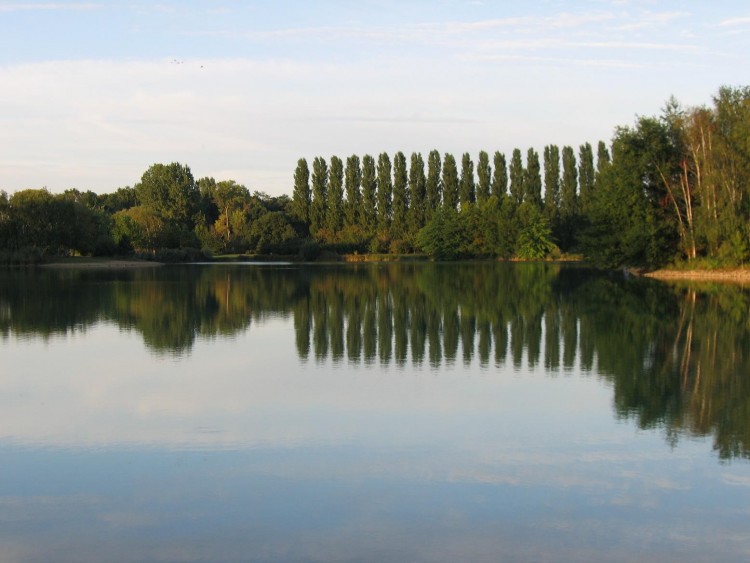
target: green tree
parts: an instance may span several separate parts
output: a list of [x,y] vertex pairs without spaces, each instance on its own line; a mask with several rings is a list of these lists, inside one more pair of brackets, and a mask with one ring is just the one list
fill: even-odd
[[327,201],[326,224],[326,228],[330,237],[335,238],[343,226],[344,207],[343,196],[343,162],[338,156],[332,156],[330,160],[329,180]]
[[103,200],[102,208],[109,214],[113,214],[117,212],[137,205],[137,199],[135,189],[130,187],[122,187],[113,192],[100,196]]
[[524,174],[524,201],[528,201],[532,205],[541,210],[542,181],[539,155],[533,148],[529,148],[527,154],[527,165]]
[[494,169],[492,179],[492,194],[497,197],[498,200],[501,205],[507,193],[508,185],[508,174],[505,156],[502,152],[496,151],[493,157],[493,161]]
[[441,194],[442,192],[441,179],[442,166],[440,154],[437,150],[433,150],[429,153],[428,160],[428,170],[425,187],[426,194],[425,221],[429,221],[441,205]]
[[393,170],[394,174],[393,191],[393,218],[390,232],[392,239],[401,240],[405,238],[408,228],[408,175],[405,155],[400,151],[394,156],[394,165]]
[[198,217],[196,223],[196,231],[206,232],[219,218],[220,211],[214,199],[214,192],[216,188],[216,180],[212,177],[199,178],[196,183],[199,193]]
[[607,166],[611,163],[611,159],[608,147],[604,141],[599,141],[597,148],[597,163],[596,178],[597,180]]
[[312,200],[310,210],[310,227],[311,233],[314,237],[318,237],[320,231],[324,228],[327,212],[328,167],[326,161],[321,157],[316,157],[313,162],[312,183]]
[[415,237],[417,232],[424,226],[426,214],[426,181],[424,167],[424,162],[420,153],[412,153],[411,158],[409,174],[409,190],[410,194],[409,219],[409,229],[410,237]]
[[232,180],[217,182],[212,195],[214,203],[219,211],[219,216],[214,226],[215,231],[223,238],[226,248],[230,246],[236,233],[233,233],[232,216],[242,212],[244,205],[250,200],[250,194],[246,187],[237,183]]
[[581,212],[585,215],[591,201],[595,183],[595,174],[593,148],[589,143],[585,143],[579,149],[578,177],[579,185],[579,199]]
[[562,161],[563,167],[561,188],[560,209],[560,220],[559,231],[556,238],[559,242],[560,247],[564,252],[569,250],[575,245],[575,231],[578,218],[577,183],[577,174],[575,154],[573,148],[569,146],[564,146],[562,150]]
[[194,226],[195,215],[198,209],[199,199],[199,192],[195,181],[189,167],[175,162],[168,165],[162,164],[154,164],[142,175],[141,180],[135,187],[137,199],[140,205],[152,210],[177,229],[191,231]]
[[362,180],[362,173],[360,167],[360,160],[357,155],[353,155],[347,158],[345,174],[345,184],[346,198],[344,223],[346,228],[351,228],[360,225],[361,218],[358,214],[361,207],[361,200],[362,196],[360,191]]
[[462,210],[466,209],[475,202],[474,164],[469,153],[464,153],[462,157],[462,164],[459,185],[459,197],[460,205]]
[[118,247],[123,248],[132,247],[134,250],[152,252],[160,248],[169,248],[177,246],[178,238],[173,225],[168,224],[160,214],[150,207],[137,206],[116,213],[113,218],[114,222],[113,231],[114,240]]
[[254,251],[261,254],[278,253],[287,253],[292,246],[293,241],[297,239],[296,233],[285,214],[279,211],[270,211],[262,215],[252,223],[250,234],[255,243]]
[[362,160],[362,204],[360,213],[363,229],[368,236],[374,235],[377,223],[377,182],[375,161],[373,157],[366,154]]
[[489,199],[491,192],[491,182],[492,176],[488,153],[485,151],[480,151],[479,153],[477,165],[477,173],[478,181],[476,195],[477,203],[482,204]]
[[455,158],[451,153],[446,153],[443,160],[442,179],[442,184],[443,208],[456,210],[458,203],[458,172]]
[[525,196],[524,177],[525,176],[523,166],[521,152],[517,147],[513,152],[509,169],[510,185],[510,196],[517,205],[521,204]]
[[381,153],[378,158],[377,173],[377,225],[378,231],[381,236],[387,235],[390,229],[392,214],[392,194],[393,190],[391,172],[391,162],[387,153]]
[[635,128],[621,127],[616,130],[613,146],[612,164],[606,170],[600,182],[602,193],[594,192],[588,216],[588,226],[582,234],[582,245],[587,257],[599,265],[607,267],[634,266],[656,267],[663,264],[675,255],[677,238],[675,224],[662,203],[663,199],[658,171],[651,165],[663,148],[659,139],[662,135],[653,129],[660,125],[652,118],[641,118]]
[[547,145],[544,150],[544,182],[545,186],[544,207],[545,216],[550,224],[554,228],[557,224],[559,218],[560,196],[560,159],[559,148],[555,145]]
[[301,157],[297,162],[297,166],[294,175],[294,186],[292,198],[292,211],[296,219],[308,226],[310,225],[312,196],[309,181],[309,170],[307,160]]
[[522,226],[518,236],[518,246],[517,253],[520,258],[529,259],[542,259],[553,250],[555,245],[552,241],[552,230],[546,218],[541,211],[539,207],[530,202],[524,202],[519,210]]
[[465,251],[469,242],[469,237],[463,219],[456,209],[443,206],[418,234],[418,246],[426,253],[438,260],[453,260],[461,256]]

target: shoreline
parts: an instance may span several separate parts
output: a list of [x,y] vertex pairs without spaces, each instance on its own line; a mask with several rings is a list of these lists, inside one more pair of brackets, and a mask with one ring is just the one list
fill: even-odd
[[[667,281],[722,282],[740,284],[750,284],[750,268],[718,269],[714,270],[704,269],[683,270],[666,268],[647,272],[641,271],[633,271],[634,274],[653,279]],[[82,269],[137,269],[154,268],[164,266],[162,262],[134,259],[122,259],[79,257],[72,257],[37,265],[40,267],[52,269],[77,268]],[[342,255],[338,261],[345,263],[372,262],[414,262],[429,261],[424,255],[406,256],[398,256],[387,258],[383,255]],[[265,256],[261,258],[256,256],[250,260],[262,263],[269,258]],[[234,260],[216,260],[216,263],[230,263]]]
[[642,273],[643,276],[664,281],[688,281],[711,282],[723,282],[743,284],[750,284],[750,269],[746,268],[738,268],[734,269],[700,270],[687,270],[663,269]]
[[128,259],[110,259],[104,258],[100,259],[94,258],[68,258],[63,260],[40,264],[38,266],[43,268],[56,269],[78,268],[79,269],[139,269],[159,267],[164,265],[164,263],[144,260]]

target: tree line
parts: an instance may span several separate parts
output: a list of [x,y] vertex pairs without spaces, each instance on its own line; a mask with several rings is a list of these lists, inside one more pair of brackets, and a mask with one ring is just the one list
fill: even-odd
[[542,151],[514,149],[508,158],[500,151],[455,155],[432,150],[425,159],[421,153],[350,156],[298,160],[294,173],[292,196],[271,197],[230,180],[194,179],[189,167],[178,163],[152,165],[136,185],[102,195],[72,189],[56,196],[42,189],[0,194],[0,250],[8,261],[72,253],[105,255],[139,253],[152,256],[162,249],[181,249],[178,258],[215,253],[279,253],[314,258],[320,251],[370,253],[424,253],[441,260],[471,257],[538,259],[576,253],[603,267],[636,266],[655,267],[674,261],[702,261],[712,265],[742,265],[750,256],[750,87],[721,87],[709,106],[684,108],[671,98],[659,116],[639,117],[633,125],[616,128],[611,142],[585,143],[577,147],[548,144]]

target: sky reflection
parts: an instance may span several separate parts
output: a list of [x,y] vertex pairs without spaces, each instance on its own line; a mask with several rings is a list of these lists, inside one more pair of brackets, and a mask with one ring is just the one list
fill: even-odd
[[[547,336],[557,330],[547,317],[560,306],[553,294],[507,324],[522,321],[522,329],[509,330],[505,361],[484,361],[481,352],[482,315],[475,318],[476,338],[464,325],[454,361],[430,362],[428,345],[422,362],[396,362],[397,324],[392,321],[394,357],[367,363],[362,326],[362,353],[357,360],[334,354],[333,337],[347,330],[328,323],[337,313],[328,292],[329,318],[310,310],[309,343],[314,348],[315,322],[325,322],[328,353],[300,355],[299,326],[306,315],[289,311],[308,297],[294,284],[266,310],[245,297],[227,300],[227,286],[210,283],[204,291],[178,290],[209,306],[212,318],[183,311],[181,318],[199,328],[188,349],[180,335],[178,353],[163,353],[143,336],[147,323],[128,301],[133,324],[118,322],[110,314],[71,312],[72,318],[94,318],[60,334],[61,316],[56,331],[27,329],[40,323],[14,307],[13,316],[27,323],[22,331],[10,326],[0,346],[0,561],[384,561],[522,560],[527,561],[738,561],[750,555],[746,525],[750,511],[748,463],[740,456],[717,459],[714,433],[687,434],[674,441],[662,424],[641,421],[669,419],[652,395],[642,395],[642,420],[622,414],[638,394],[672,380],[669,364],[654,356],[663,378],[629,370],[639,362],[640,340],[680,351],[662,319],[646,308],[643,334],[631,335],[626,349],[616,326],[614,354],[608,355],[608,335],[600,335],[590,360],[583,358],[592,338],[585,328],[601,320],[580,311],[576,318],[576,355],[565,360],[565,346],[560,347],[559,362],[547,353],[556,346]],[[311,286],[334,287],[340,280],[328,277],[311,279]],[[703,330],[709,316],[695,314],[695,331]],[[668,413],[686,396],[669,394]],[[224,309],[212,306],[211,295],[224,295]],[[352,324],[361,310],[354,306],[345,317]],[[459,320],[475,317],[464,303]],[[674,304],[658,289],[654,300]],[[521,361],[513,361],[513,348],[521,345]],[[676,305],[676,320],[681,322],[686,311]],[[466,341],[475,343],[471,354],[463,354]],[[248,315],[237,320],[227,310]],[[630,390],[632,379],[644,385]]]

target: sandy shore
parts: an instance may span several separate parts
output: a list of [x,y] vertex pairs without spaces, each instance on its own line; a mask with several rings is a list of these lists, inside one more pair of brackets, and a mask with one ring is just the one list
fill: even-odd
[[140,260],[93,259],[89,258],[76,259],[76,257],[42,265],[40,267],[57,269],[62,268],[99,269],[128,269],[151,268],[164,265],[159,262]]
[[653,278],[664,280],[683,280],[706,281],[716,281],[746,284],[750,284],[750,269],[743,268],[739,269],[701,270],[674,270],[666,269],[645,273],[642,275]]

